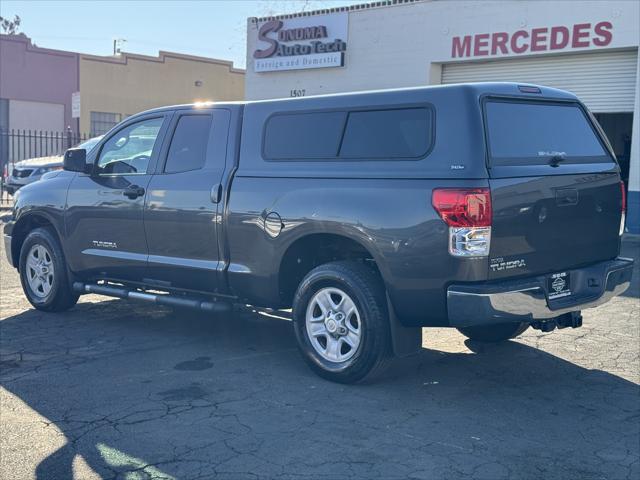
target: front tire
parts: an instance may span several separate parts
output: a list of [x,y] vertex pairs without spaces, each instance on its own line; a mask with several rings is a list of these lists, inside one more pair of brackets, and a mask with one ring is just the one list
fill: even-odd
[[68,278],[65,258],[56,236],[47,228],[37,228],[30,232],[23,243],[21,249],[19,266],[21,283],[25,294],[29,302],[38,310],[49,312],[61,312],[69,309],[77,303],[79,296],[72,289]]
[[307,274],[300,284],[294,298],[293,307],[294,328],[299,348],[305,360],[315,373],[328,380],[340,383],[354,383],[371,378],[382,372],[391,355],[390,342],[390,333],[384,285],[378,274],[365,265],[350,261],[340,261],[325,264],[317,267]]
[[506,323],[487,325],[458,328],[458,331],[471,340],[488,343],[497,343],[506,341],[515,338],[523,333],[529,327],[529,323],[519,322],[514,323]]

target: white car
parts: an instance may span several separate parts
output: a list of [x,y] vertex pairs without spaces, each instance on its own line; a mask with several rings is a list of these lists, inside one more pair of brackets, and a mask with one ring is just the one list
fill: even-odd
[[[53,171],[62,170],[64,155],[57,155],[55,156],[50,156],[27,159],[15,163],[12,170],[5,179],[4,188],[9,194],[14,194],[17,190],[25,185],[29,184],[41,179],[44,174]],[[89,152],[103,137],[99,136],[87,140],[76,147],[83,148]]]

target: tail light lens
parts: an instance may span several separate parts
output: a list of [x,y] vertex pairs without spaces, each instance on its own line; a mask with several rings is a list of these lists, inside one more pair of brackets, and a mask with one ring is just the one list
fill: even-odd
[[432,202],[434,207],[441,217],[449,226],[456,227],[484,227],[491,226],[492,218],[492,213],[490,191],[488,188],[479,188],[475,189],[435,189],[433,192]]
[[625,228],[626,214],[626,192],[625,185],[623,181],[620,182],[621,192],[621,221],[619,231],[619,235],[622,236],[624,232]]
[[434,189],[432,197],[432,203],[434,208],[449,227],[449,253],[454,256],[469,257],[475,257],[488,256],[490,247],[492,215],[491,197],[489,188],[474,188],[472,189]]

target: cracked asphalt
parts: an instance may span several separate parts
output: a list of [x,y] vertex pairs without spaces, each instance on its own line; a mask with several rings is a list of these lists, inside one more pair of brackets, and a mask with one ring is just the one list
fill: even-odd
[[[17,273],[8,266],[1,251],[0,375],[0,479],[28,479],[298,479],[611,479],[640,478],[640,392],[639,271],[630,292],[598,309],[585,312],[584,327],[544,334],[530,329],[520,339],[497,346],[482,346],[469,341],[451,329],[424,330],[424,350],[417,356],[396,361],[385,376],[371,385],[345,386],[325,382],[310,372],[297,353],[290,322],[247,310],[217,317],[95,296],[84,296],[76,308],[66,314],[44,314],[33,310],[22,295]],[[639,239],[625,241],[624,254],[638,258]]]

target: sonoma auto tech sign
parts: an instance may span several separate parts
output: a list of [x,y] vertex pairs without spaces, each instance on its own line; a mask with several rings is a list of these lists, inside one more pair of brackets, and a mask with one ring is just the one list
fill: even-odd
[[347,47],[348,23],[348,13],[343,13],[335,14],[292,18],[288,19],[273,19],[262,22],[258,25],[258,40],[253,55],[255,72],[264,72],[339,67],[344,66],[344,53]]

